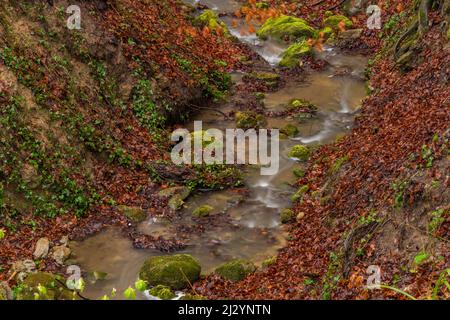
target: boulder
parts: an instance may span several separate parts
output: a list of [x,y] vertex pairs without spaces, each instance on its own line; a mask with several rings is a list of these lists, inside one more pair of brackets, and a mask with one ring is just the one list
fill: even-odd
[[293,147],[289,153],[289,157],[292,158],[294,158],[299,160],[304,161],[308,160],[310,155],[310,151],[308,147],[301,145],[297,145]]
[[169,287],[162,285],[157,285],[149,290],[149,294],[162,300],[170,300],[176,297],[176,296],[171,290]]
[[42,259],[46,257],[48,255],[50,243],[48,239],[46,238],[41,238],[37,241],[36,246],[33,255],[35,259]]
[[64,246],[56,246],[53,248],[52,257],[59,265],[63,265],[64,263],[69,257],[71,253],[71,251],[68,247]]
[[212,212],[214,208],[211,206],[207,205],[203,205],[195,209],[192,214],[195,217],[204,217],[209,216],[211,212]]
[[190,255],[186,254],[176,254],[178,255],[158,256],[152,257],[146,260],[141,268],[139,276],[151,286],[163,285],[171,288],[177,290],[185,288],[197,280],[200,276],[201,268],[197,260]]
[[256,266],[252,262],[242,259],[237,259],[224,264],[216,269],[215,273],[221,276],[222,278],[233,281],[239,281],[243,279],[248,275],[256,271]]
[[280,221],[284,224],[291,222],[294,219],[295,215],[294,211],[291,209],[285,208],[287,209],[283,209],[280,214]]
[[122,205],[121,204],[118,208],[119,212],[124,215],[133,222],[138,223],[142,222],[147,218],[147,214],[146,213],[142,208],[138,207],[134,207]]
[[325,27],[328,27],[334,30],[339,30],[340,28],[339,29],[340,24],[347,29],[347,28],[351,28],[353,26],[353,22],[350,19],[343,15],[332,15],[325,18],[323,22]]
[[236,128],[240,128],[245,130],[253,128],[257,129],[260,128],[267,126],[267,121],[265,117],[264,116],[252,111],[245,111],[241,112],[237,112],[235,115]]
[[305,41],[301,41],[301,42],[296,43],[287,48],[283,54],[282,55],[282,59],[279,64],[282,67],[293,67],[298,66],[302,58],[313,54],[313,51],[310,45]]
[[266,39],[270,37],[281,39],[288,38],[294,40],[304,38],[302,39],[313,38],[317,36],[317,31],[312,27],[304,20],[300,18],[290,16],[282,15],[282,16],[270,18],[266,21],[258,31],[257,36],[262,39]]

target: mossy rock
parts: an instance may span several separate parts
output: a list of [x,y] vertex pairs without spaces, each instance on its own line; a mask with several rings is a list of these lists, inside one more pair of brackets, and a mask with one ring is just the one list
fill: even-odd
[[447,31],[447,35],[446,33],[447,37],[447,40],[450,40],[450,26]]
[[302,99],[293,99],[288,103],[287,108],[288,110],[293,111],[302,109],[301,110],[307,109],[312,111],[317,110],[317,106],[312,103],[309,101]]
[[276,262],[277,258],[276,256],[271,256],[273,257],[270,257],[266,259],[262,262],[262,267],[265,268],[266,268],[272,265]]
[[220,20],[218,16],[214,11],[210,10],[205,10],[199,16],[194,19],[194,24],[200,27],[207,27],[211,31],[215,31],[218,33],[224,34],[225,35],[230,36],[230,34],[229,30],[227,26],[224,22]]
[[312,27],[304,20],[300,18],[290,16],[282,15],[282,16],[270,18],[267,20],[257,32],[257,36],[262,39],[266,39],[270,37],[281,39],[285,39],[287,36],[291,39],[310,38],[315,38],[317,35],[317,31]]
[[157,285],[149,290],[149,294],[162,300],[170,300],[176,297],[176,296],[171,290],[169,287],[162,285]]
[[304,194],[309,191],[309,187],[308,185],[304,185],[300,187],[296,193],[291,196],[291,201],[295,203],[296,202],[302,199]]
[[268,88],[273,89],[275,89],[280,86],[281,76],[275,73],[267,72],[253,72],[249,74],[246,76],[255,81],[263,82]]
[[323,38],[324,39],[326,40],[330,38],[333,34],[333,29],[330,27],[325,27],[319,31],[319,34],[321,34]]
[[308,147],[301,145],[297,145],[293,147],[289,153],[289,157],[292,158],[294,158],[299,160],[304,161],[308,160],[310,155],[310,151]]
[[342,21],[345,28],[350,28],[353,26],[353,22],[350,19],[343,15],[332,15],[324,19],[324,26],[327,27],[331,28],[333,30],[337,30],[339,29],[339,25]]
[[214,208],[211,206],[207,205],[203,205],[195,209],[192,214],[195,217],[204,217],[209,216],[211,212],[212,212]]
[[291,209],[285,208],[287,209],[283,209],[280,214],[280,219],[281,223],[285,224],[290,222],[294,220],[295,216],[295,214],[293,210]]
[[293,174],[298,178],[302,178],[305,177],[306,174],[304,170],[297,168],[293,170]]
[[[25,279],[20,285],[21,290],[17,291],[16,298],[18,300],[71,300],[78,299],[76,294],[72,291],[65,288],[61,283],[62,281],[64,284],[64,278],[60,276],[45,272],[36,272],[28,275]],[[39,290],[38,288],[39,286],[44,287],[45,291]]]
[[177,290],[185,288],[197,280],[200,276],[201,268],[197,260],[190,255],[186,254],[176,254],[178,255],[160,256],[152,257],[146,260],[141,268],[139,276],[143,280],[148,282],[148,284],[152,286],[163,285],[171,288]]
[[301,41],[301,42],[296,43],[287,48],[283,54],[282,55],[282,59],[279,64],[282,67],[294,67],[299,65],[299,63],[303,57],[308,56],[313,54],[313,51],[311,46],[305,41]]
[[237,128],[240,128],[245,130],[253,128],[257,129],[263,127],[267,126],[267,121],[265,117],[264,116],[252,111],[245,111],[243,112],[237,112],[235,115],[235,120]]
[[184,200],[188,197],[190,193],[190,189],[186,187],[171,187],[173,188],[168,188],[160,191],[158,194],[161,197],[166,197],[164,198],[170,197],[169,202],[168,200],[168,205],[172,210],[176,210],[180,209],[183,205],[184,204]]
[[8,282],[0,282],[0,301],[3,300],[12,300],[12,292],[10,288],[7,283]]
[[284,134],[289,137],[293,137],[297,135],[299,133],[299,129],[294,125],[290,124],[288,124],[281,129],[280,130],[281,133]]
[[228,280],[235,281],[239,281],[243,279],[248,275],[256,271],[256,266],[252,262],[242,259],[237,259],[224,264],[216,269],[215,273]]
[[131,207],[123,205],[119,205],[118,208],[119,212],[120,212],[132,221],[132,222],[139,223],[143,221],[147,218],[147,215],[144,210],[138,207]]

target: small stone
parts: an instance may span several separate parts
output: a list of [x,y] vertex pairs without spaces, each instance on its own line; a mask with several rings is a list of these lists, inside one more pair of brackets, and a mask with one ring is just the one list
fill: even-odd
[[13,262],[12,269],[12,270],[19,273],[21,272],[30,273],[36,271],[36,266],[33,260],[29,259],[24,260]]
[[3,300],[13,300],[13,296],[12,291],[7,282],[0,282],[0,301]]
[[69,241],[69,237],[68,236],[64,236],[60,239],[59,243],[62,245],[68,245]]
[[60,265],[63,265],[64,263],[69,257],[71,253],[71,251],[68,247],[64,246],[57,246],[53,248],[52,258]]
[[295,215],[294,211],[291,209],[286,208],[281,211],[280,218],[281,222],[284,224],[288,223],[292,221]]
[[299,213],[296,218],[297,221],[299,222],[304,218],[305,214],[304,212],[299,212]]
[[133,207],[122,205],[118,207],[118,210],[129,219],[133,222],[138,223],[143,222],[147,217],[147,215],[145,211],[139,207]]
[[42,259],[46,257],[48,255],[50,243],[48,239],[46,238],[41,238],[37,241],[36,246],[33,255],[35,259]]

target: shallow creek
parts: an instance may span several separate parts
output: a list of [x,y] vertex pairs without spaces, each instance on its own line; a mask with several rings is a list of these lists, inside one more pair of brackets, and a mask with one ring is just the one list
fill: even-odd
[[[296,137],[280,141],[279,173],[272,176],[261,176],[258,168],[248,166],[245,170],[245,185],[250,192],[245,196],[232,191],[207,192],[194,195],[189,198],[179,220],[171,223],[158,218],[151,218],[139,225],[138,230],[145,234],[171,238],[176,237],[176,224],[191,225],[197,223],[191,219],[191,212],[200,205],[207,204],[214,207],[213,215],[227,215],[230,221],[219,226],[212,226],[200,235],[194,235],[187,239],[182,239],[189,245],[181,252],[191,254],[198,259],[202,267],[202,273],[207,274],[219,265],[234,258],[246,258],[258,264],[269,257],[276,255],[278,250],[286,244],[286,234],[280,222],[279,214],[282,209],[291,206],[289,197],[295,190],[292,186],[296,179],[291,171],[301,165],[287,156],[289,149],[299,143],[315,146],[332,142],[347,132],[352,126],[354,115],[366,93],[363,77],[366,59],[360,56],[343,55],[330,47],[318,55],[330,64],[327,68],[319,72],[310,72],[305,81],[298,82],[293,79],[289,80],[283,88],[276,92],[266,94],[265,105],[268,111],[282,110],[283,106],[293,99],[306,99],[318,106],[318,112],[316,117],[299,121],[293,118],[270,118],[268,127],[279,128],[289,123],[296,125],[300,132]],[[103,280],[87,284],[85,295],[90,298],[97,298],[109,293],[114,288],[121,292],[136,281],[141,266],[147,257],[163,254],[155,250],[140,250],[134,249],[129,239],[123,236],[119,230],[110,228],[81,242],[71,244],[74,254],[73,262],[89,272],[107,272],[107,277]],[[259,41],[254,34],[242,34],[239,26],[235,29],[231,28],[231,32],[242,41],[247,43],[269,63],[274,66],[280,61],[279,56],[286,46],[273,40]],[[234,128],[234,121],[224,120],[222,116],[212,111],[206,111],[195,116],[193,120],[203,120],[203,129],[214,128],[220,129]],[[234,1],[212,0],[203,2],[218,12],[233,11],[239,7]],[[234,83],[238,83],[243,76],[239,74],[233,74]],[[193,130],[193,121],[185,125],[189,130]],[[231,20],[225,17],[224,21],[231,26]]]

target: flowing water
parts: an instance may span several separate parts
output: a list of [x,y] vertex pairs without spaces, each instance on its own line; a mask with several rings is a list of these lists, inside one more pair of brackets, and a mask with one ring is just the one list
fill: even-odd
[[[189,198],[179,220],[169,222],[159,218],[150,218],[138,227],[141,233],[170,238],[177,237],[177,226],[181,225],[188,226],[197,223],[191,219],[191,212],[200,205],[207,204],[214,207],[213,216],[225,215],[229,218],[225,223],[209,227],[204,233],[183,239],[189,246],[181,252],[191,254],[198,259],[202,267],[202,273],[209,273],[220,264],[235,258],[245,258],[260,264],[264,259],[276,255],[278,250],[286,245],[286,234],[279,218],[280,211],[284,208],[291,206],[289,197],[295,190],[292,186],[296,179],[291,171],[301,165],[287,156],[289,149],[299,143],[313,146],[332,142],[347,132],[352,126],[354,115],[366,93],[363,74],[366,63],[365,57],[344,55],[328,47],[320,56],[329,63],[329,67],[322,71],[309,73],[306,80],[301,82],[291,80],[279,91],[267,94],[264,102],[268,110],[282,110],[284,104],[294,99],[306,99],[317,105],[318,112],[316,117],[299,121],[293,118],[269,118],[269,127],[280,128],[288,123],[296,125],[300,132],[296,137],[280,141],[279,173],[272,176],[261,176],[259,168],[248,166],[245,171],[245,184],[250,193],[244,195],[231,190],[227,191],[200,193]],[[134,249],[129,239],[123,236],[119,230],[111,228],[81,242],[71,244],[74,254],[73,263],[90,272],[99,271],[108,273],[106,279],[92,283],[88,282],[85,294],[91,298],[98,298],[116,288],[119,293],[135,282],[140,268],[146,258],[163,253],[155,250],[140,250]],[[232,33],[242,41],[246,42],[270,64],[276,65],[285,45],[272,40],[266,41],[259,41],[254,34],[243,34],[237,29],[230,26]],[[222,116],[212,111],[204,111],[191,120],[203,120],[203,129],[214,128],[222,129],[234,127],[234,121],[224,120]],[[232,11],[236,2],[232,1],[203,1],[218,11]],[[234,74],[233,78],[236,83],[242,78],[239,74]],[[225,22],[232,23],[225,17]]]

